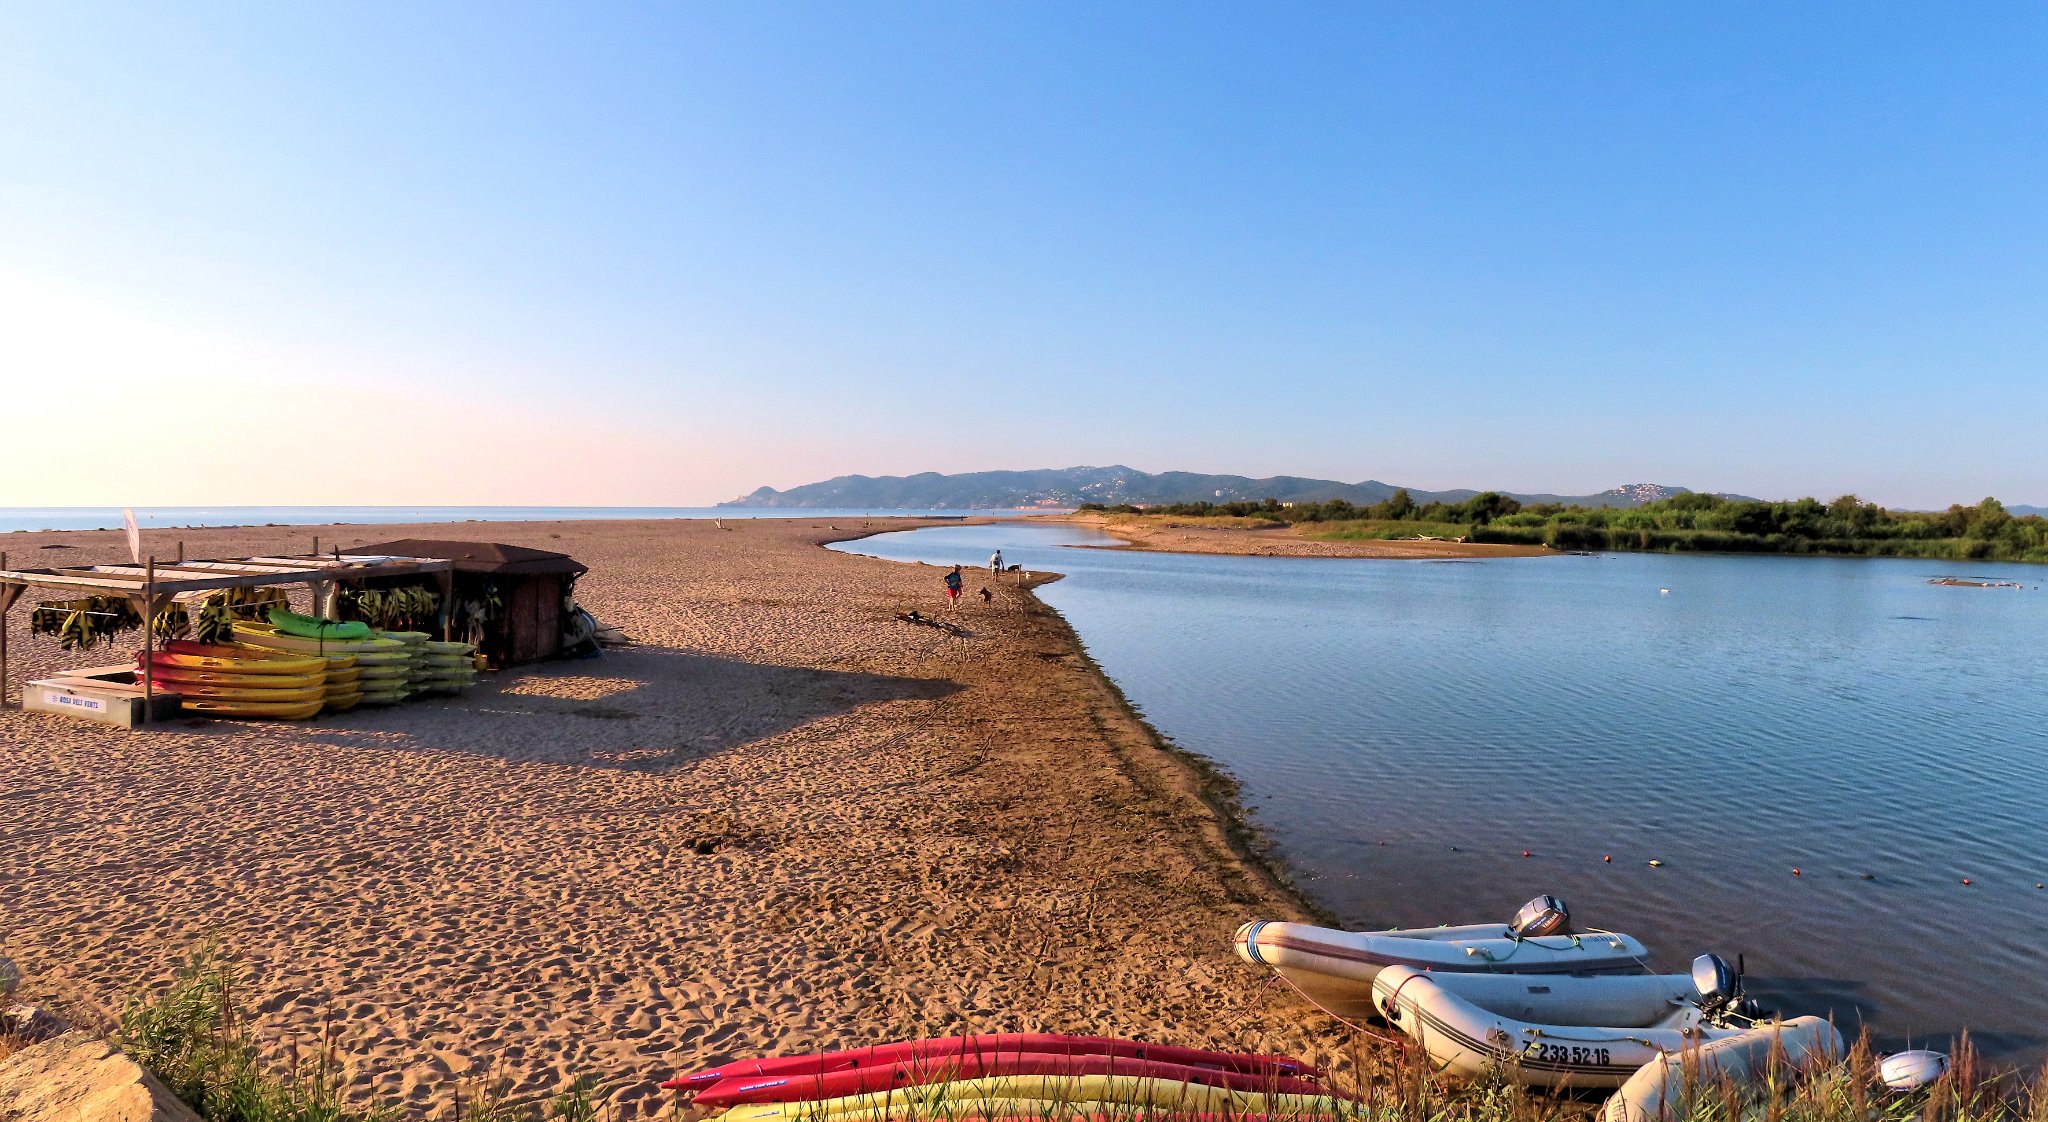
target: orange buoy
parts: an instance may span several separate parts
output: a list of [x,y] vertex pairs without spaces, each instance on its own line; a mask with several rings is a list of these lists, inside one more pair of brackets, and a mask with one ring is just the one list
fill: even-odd
[[1802,870],[1796,867],[1792,869],[1792,875],[1797,876],[1802,876]]

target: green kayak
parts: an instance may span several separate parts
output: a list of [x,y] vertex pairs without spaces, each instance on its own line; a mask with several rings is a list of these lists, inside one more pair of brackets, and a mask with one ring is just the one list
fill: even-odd
[[321,619],[272,607],[268,613],[269,622],[280,632],[289,635],[313,639],[351,640],[370,638],[370,626],[360,621],[345,622]]

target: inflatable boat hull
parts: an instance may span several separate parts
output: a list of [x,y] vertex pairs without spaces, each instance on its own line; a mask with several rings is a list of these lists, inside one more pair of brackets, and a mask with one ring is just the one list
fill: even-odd
[[1662,1057],[1749,1030],[1699,1024],[1697,1009],[1678,1009],[1666,1024],[1638,1027],[1539,1024],[1487,1011],[1438,984],[1435,976],[1407,966],[1382,969],[1373,986],[1374,1005],[1388,1021],[1418,1043],[1441,1074],[1475,1079],[1499,1073],[1522,1084],[1556,1089],[1619,1087],[1644,1066]]
[[1405,931],[1350,932],[1290,922],[1260,921],[1241,925],[1233,939],[1235,950],[1245,961],[1273,968],[1323,1009],[1342,1017],[1365,1017],[1373,1014],[1372,989],[1375,978],[1387,967],[1406,966],[1430,971],[1514,975],[1645,975],[1646,948],[1631,936],[1611,934],[1511,938],[1505,924],[1486,924]]
[[1686,1087],[1728,1081],[1739,1085],[1754,1082],[1771,1074],[1775,1064],[1790,1072],[1833,1060],[1843,1054],[1843,1040],[1835,1027],[1824,1019],[1809,1016],[1751,1029],[1682,1052],[1666,1053],[1640,1068],[1603,1104],[1601,1122],[1659,1122],[1665,1118],[1683,1118]]

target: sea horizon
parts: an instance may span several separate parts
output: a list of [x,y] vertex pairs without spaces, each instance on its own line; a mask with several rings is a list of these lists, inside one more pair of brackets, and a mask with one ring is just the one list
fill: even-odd
[[215,528],[274,525],[336,525],[476,522],[603,521],[648,519],[874,517],[1009,517],[1034,513],[1066,513],[1060,508],[837,508],[682,506],[509,506],[469,505],[429,506],[277,506],[217,505],[110,507],[76,506],[38,507],[0,507],[0,533],[121,530],[124,510],[132,510],[141,529]]

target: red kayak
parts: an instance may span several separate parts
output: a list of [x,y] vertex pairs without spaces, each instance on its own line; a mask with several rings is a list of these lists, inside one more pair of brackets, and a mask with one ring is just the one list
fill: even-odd
[[718,1107],[743,1103],[808,1102],[923,1085],[992,1076],[1073,1076],[1106,1075],[1155,1078],[1257,1093],[1320,1095],[1328,1093],[1322,1086],[1301,1078],[1273,1073],[1239,1071],[1120,1056],[975,1051],[947,1057],[898,1061],[894,1063],[796,1075],[728,1077],[697,1094],[697,1105]]
[[738,1061],[676,1077],[662,1084],[663,1089],[701,1089],[726,1079],[807,1076],[909,1062],[943,1060],[971,1054],[996,1055],[1110,1056],[1272,1076],[1317,1074],[1313,1066],[1289,1057],[1215,1051],[1103,1037],[1040,1033],[1004,1033],[905,1041],[857,1049]]

